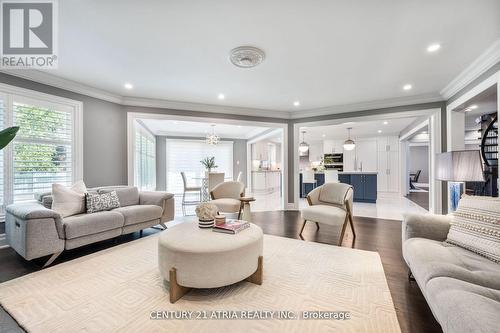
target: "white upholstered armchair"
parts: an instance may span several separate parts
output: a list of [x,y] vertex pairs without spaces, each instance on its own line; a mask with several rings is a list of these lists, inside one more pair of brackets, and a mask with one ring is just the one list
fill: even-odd
[[209,203],[215,204],[218,208],[219,212],[224,213],[238,213],[238,219],[240,218],[242,205],[239,199],[244,196],[245,189],[245,185],[241,182],[235,181],[228,181],[220,184],[214,187],[210,193],[212,199]]
[[349,222],[353,235],[355,239],[355,232],[353,224],[352,212],[353,200],[353,189],[351,185],[340,183],[327,183],[309,192],[307,199],[309,206],[301,210],[301,215],[304,221],[299,235],[301,236],[307,221],[315,222],[318,230],[320,222],[326,224],[336,227],[338,239],[337,245],[341,246],[347,224]]

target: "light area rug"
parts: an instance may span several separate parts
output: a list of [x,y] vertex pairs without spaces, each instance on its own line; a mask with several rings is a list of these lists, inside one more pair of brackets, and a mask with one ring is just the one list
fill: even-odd
[[[245,282],[222,288],[193,290],[174,304],[169,303],[168,292],[157,269],[157,234],[64,263],[0,284],[0,304],[28,332],[271,332],[401,332],[378,253],[264,235],[264,280],[261,286]],[[307,320],[303,319],[281,320],[275,319],[253,320],[151,320],[151,311],[213,311],[217,310],[238,311],[244,310],[291,311],[300,318],[302,311],[350,311],[351,320]]]

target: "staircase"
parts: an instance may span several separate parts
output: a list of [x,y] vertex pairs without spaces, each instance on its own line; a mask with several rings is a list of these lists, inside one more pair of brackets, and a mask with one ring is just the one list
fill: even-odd
[[498,187],[497,183],[498,175],[498,121],[497,112],[492,114],[484,115],[481,118],[481,137],[482,135],[481,144],[481,153],[484,165],[484,173],[486,182],[484,189],[484,195],[491,196],[498,196]]

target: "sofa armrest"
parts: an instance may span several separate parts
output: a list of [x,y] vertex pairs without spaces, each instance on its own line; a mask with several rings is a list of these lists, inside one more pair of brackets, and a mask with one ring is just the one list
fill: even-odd
[[10,213],[13,216],[21,220],[53,219],[54,221],[59,238],[63,239],[65,238],[61,215],[55,211],[47,208],[43,206],[40,202],[36,201],[28,201],[14,204],[12,204],[6,207],[6,212]]
[[402,232],[402,236],[403,242],[411,238],[425,238],[438,241],[442,241],[446,240],[452,218],[452,216],[448,215],[420,214],[406,214],[403,219]]
[[31,201],[10,205],[6,208],[5,223],[5,230],[8,243],[18,253],[26,259],[29,260],[64,251],[65,241],[62,219],[60,215],[54,211],[46,208],[36,201]]
[[139,205],[155,205],[160,206],[163,210],[161,221],[166,222],[170,221],[174,219],[175,212],[174,195],[171,193],[159,191],[143,191],[139,193]]

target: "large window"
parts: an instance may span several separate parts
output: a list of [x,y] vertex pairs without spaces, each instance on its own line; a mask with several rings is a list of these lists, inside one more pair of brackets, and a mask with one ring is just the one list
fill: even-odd
[[176,194],[181,194],[183,191],[183,184],[181,176],[181,172],[185,172],[189,182],[189,184],[200,183],[200,179],[196,179],[204,176],[205,170],[200,161],[206,157],[215,157],[215,162],[218,167],[214,172],[224,172],[226,178],[233,178],[233,141],[221,141],[216,146],[208,145],[205,141],[199,140],[167,139],[166,157],[167,165],[167,191]]
[[35,193],[40,192],[50,191],[53,183],[68,185],[82,177],[81,166],[81,157],[79,120],[81,104],[77,102],[6,86],[1,86],[0,93],[0,127],[19,126],[20,130],[12,143],[0,152],[0,174],[2,214],[5,206],[11,203],[33,199]]
[[156,154],[155,137],[142,126],[138,123],[136,124],[135,147],[135,185],[142,190],[155,190],[156,186]]

